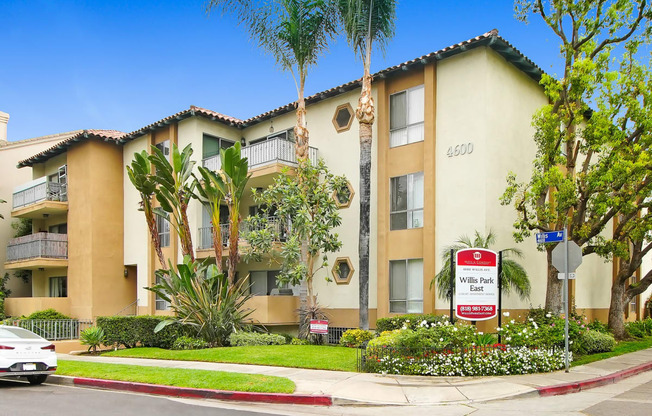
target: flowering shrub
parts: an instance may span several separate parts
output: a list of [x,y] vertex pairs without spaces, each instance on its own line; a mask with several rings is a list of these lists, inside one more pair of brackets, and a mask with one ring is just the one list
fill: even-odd
[[412,375],[452,376],[498,375],[522,374],[553,371],[564,367],[564,351],[551,349],[533,349],[525,347],[512,347],[499,344],[488,348],[482,347],[474,347],[467,349],[437,351],[427,351],[415,356],[394,348],[384,348],[380,347],[368,348],[364,370],[370,372]]
[[405,328],[415,330],[425,321],[428,325],[435,323],[449,322],[449,317],[445,315],[419,314],[408,314],[404,315],[378,319],[376,324],[377,332],[380,333],[387,331],[391,331]]
[[343,333],[340,339],[340,344],[349,347],[358,347],[365,342],[369,341],[374,338],[373,333],[367,330],[359,329],[350,329]]
[[[523,322],[512,319],[498,329],[502,336],[502,342],[514,346],[539,347],[564,347],[564,335],[565,319],[540,309],[532,309],[528,315],[527,319]],[[574,315],[569,317],[569,337],[571,348],[574,343],[577,348],[579,340],[581,334],[589,330],[585,317]]]

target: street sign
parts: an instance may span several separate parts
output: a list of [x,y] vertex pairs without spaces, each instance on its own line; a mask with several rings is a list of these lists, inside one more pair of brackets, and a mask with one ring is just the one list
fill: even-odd
[[[568,241],[568,272],[574,272],[582,262],[582,250],[574,241]],[[559,244],[552,250],[552,264],[559,272],[564,272],[565,268],[565,244]]]
[[310,333],[319,334],[328,334],[328,321],[326,320],[311,320],[310,323]]
[[497,315],[498,299],[498,254],[490,250],[475,248],[458,250],[456,255],[455,278],[455,292],[456,316],[462,319],[475,321],[491,319]]
[[547,243],[562,242],[564,237],[564,230],[556,231],[537,233],[536,236],[536,243],[539,244]]
[[[576,278],[576,273],[574,272],[570,273],[569,274],[569,279],[571,280],[575,280]],[[559,280],[563,280],[565,278],[565,274],[560,272],[559,274],[558,272],[558,278]]]

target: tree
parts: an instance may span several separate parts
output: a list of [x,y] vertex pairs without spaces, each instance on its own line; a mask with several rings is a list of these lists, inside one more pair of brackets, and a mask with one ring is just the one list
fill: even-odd
[[[591,253],[590,245],[599,239],[605,227],[616,214],[621,203],[632,198],[626,185],[628,178],[617,174],[621,167],[615,154],[611,163],[597,163],[598,160],[607,160],[609,152],[615,149],[609,130],[600,125],[600,119],[592,115],[588,105],[600,95],[608,94],[613,80],[607,74],[615,46],[635,45],[645,33],[650,10],[645,0],[584,0],[580,1],[560,0],[517,0],[515,9],[519,18],[526,21],[529,13],[539,15],[561,41],[560,49],[563,67],[563,77],[558,81],[544,73],[541,83],[550,102],[535,114],[533,121],[537,151],[532,176],[527,183],[518,182],[515,174],[508,175],[508,186],[501,200],[503,204],[514,204],[518,216],[513,237],[520,242],[533,231],[548,231],[568,228],[568,238],[582,247],[584,256]],[[557,272],[552,265],[552,245],[545,245],[548,264],[546,299],[545,305],[548,310],[561,311],[561,296],[562,280],[557,279]],[[584,133],[593,128],[596,133],[589,141]]]
[[327,43],[333,37],[335,30],[335,10],[330,0],[276,0],[272,1],[260,0],[210,0],[207,7],[208,12],[214,9],[235,15],[239,24],[245,26],[251,38],[266,52],[271,54],[283,70],[291,72],[298,94],[295,133],[295,148],[298,161],[308,159],[309,137],[306,120],[306,112],[304,90],[309,66],[316,64],[318,56],[327,48]]
[[166,263],[162,252],[156,219],[153,204],[153,198],[157,185],[152,174],[151,163],[147,152],[144,150],[140,153],[135,153],[131,165],[126,166],[128,176],[131,182],[139,193],[141,200],[139,204],[139,210],[144,212],[150,235],[151,241],[157,255],[161,267],[165,267]]
[[195,187],[196,191],[193,196],[199,201],[210,214],[212,227],[211,228],[213,248],[215,254],[216,266],[219,273],[222,273],[222,265],[223,245],[220,220],[220,208],[224,199],[224,190],[225,186],[221,176],[218,173],[199,165],[198,170],[202,178],[201,180],[192,174],[196,183]]
[[[473,240],[465,235],[461,236],[454,244],[446,247],[441,251],[442,267],[431,282],[431,287],[436,284],[438,294],[441,299],[450,296],[450,271],[451,263],[450,253],[452,249],[456,253],[460,250],[470,248],[479,248],[490,249],[496,240],[496,235],[491,231],[485,236],[476,231]],[[502,292],[506,294],[515,293],[524,300],[529,298],[531,288],[529,279],[523,266],[509,257],[523,258],[522,251],[516,248],[508,248],[502,250],[502,271],[501,275],[502,285]]]
[[318,312],[318,305],[313,287],[313,281],[316,274],[320,269],[327,267],[327,254],[338,251],[343,244],[333,229],[341,224],[341,219],[337,205],[332,196],[334,191],[347,182],[345,177],[331,174],[322,160],[316,166],[308,164],[294,174],[286,170],[277,177],[272,185],[260,193],[254,193],[254,200],[263,207],[263,213],[247,219],[250,231],[245,237],[249,245],[244,255],[247,260],[262,261],[265,253],[272,253],[272,260],[280,259],[281,271],[277,278],[280,284],[297,285],[305,280],[308,290],[306,316],[315,319]]
[[369,329],[368,308],[369,284],[369,258],[371,171],[372,130],[375,117],[375,109],[371,89],[372,77],[370,71],[372,49],[374,42],[383,50],[387,42],[394,34],[394,25],[396,0],[338,0],[338,8],[341,21],[345,31],[349,45],[360,57],[363,63],[363,69],[362,88],[356,111],[356,116],[359,123],[360,151],[360,219],[359,253],[359,326],[363,329]]
[[149,175],[156,185],[154,192],[161,207],[154,208],[154,212],[158,215],[168,219],[172,227],[176,232],[179,238],[182,254],[194,260],[194,254],[190,227],[187,215],[188,204],[194,192],[195,182],[191,180],[192,176],[192,170],[196,162],[191,160],[193,149],[189,143],[181,152],[173,142],[171,152],[171,160],[169,161],[162,151],[155,146],[152,146],[152,153],[149,157],[150,162],[156,169],[154,175]]

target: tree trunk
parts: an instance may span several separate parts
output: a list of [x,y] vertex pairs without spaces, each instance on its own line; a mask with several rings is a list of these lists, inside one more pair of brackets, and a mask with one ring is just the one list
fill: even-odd
[[144,208],[146,219],[147,224],[149,229],[151,240],[158,258],[161,268],[166,268],[167,266],[162,252],[155,215],[151,208]]
[[304,93],[305,77],[301,76],[297,102],[296,119],[296,124],[294,129],[295,135],[295,150],[297,161],[301,164],[300,162],[308,159],[309,139],[309,134],[306,121],[306,113]]
[[213,226],[212,229],[212,238],[214,250],[215,255],[216,265],[218,269],[218,274],[223,272],[222,262],[223,250],[223,243],[221,233],[221,227],[219,223],[219,218],[218,216],[217,226],[214,218],[212,221]]
[[235,283],[236,266],[237,267],[239,260],[238,242],[239,238],[239,233],[240,217],[239,212],[237,212],[236,208],[228,207],[231,209],[236,210],[236,211],[230,220],[229,229],[229,241],[228,252],[229,250],[228,278],[230,285]]
[[623,339],[625,336],[624,319],[626,302],[625,301],[625,286],[618,278],[612,283],[610,307],[608,318],[608,326],[616,339]]
[[182,223],[179,228],[184,234],[179,236],[181,241],[182,254],[190,256],[190,260],[194,262],[195,258],[194,253],[191,235],[187,213],[187,203],[182,202],[180,208],[181,219]]
[[552,248],[546,249],[548,269],[547,274],[547,285],[545,305],[545,309],[554,313],[566,313],[561,309],[563,308],[562,301],[563,280],[558,279],[558,273],[552,264]]

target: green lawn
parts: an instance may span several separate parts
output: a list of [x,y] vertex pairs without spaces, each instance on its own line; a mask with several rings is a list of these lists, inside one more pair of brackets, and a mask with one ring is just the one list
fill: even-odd
[[619,342],[614,349],[614,351],[589,355],[579,357],[573,360],[571,364],[573,366],[578,366],[620,355],[645,349],[652,347],[652,336],[640,340],[624,341]]
[[178,351],[155,348],[137,348],[114,351],[104,354],[108,356],[196,361],[248,364],[317,369],[345,371],[356,372],[356,349],[341,347],[302,345],[277,345],[269,346],[229,347],[196,350],[188,350]]
[[282,377],[214,371],[155,367],[75,361],[59,360],[56,373],[58,375],[125,381],[183,387],[250,392],[293,393],[296,385],[290,380]]

